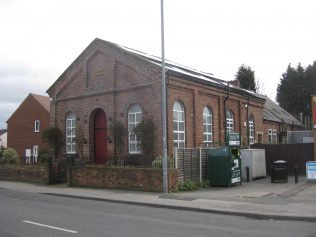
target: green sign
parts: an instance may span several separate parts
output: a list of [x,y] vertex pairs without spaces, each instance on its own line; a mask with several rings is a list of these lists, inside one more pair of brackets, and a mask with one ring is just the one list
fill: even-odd
[[240,146],[240,134],[238,133],[229,133],[228,136],[228,145],[231,146]]

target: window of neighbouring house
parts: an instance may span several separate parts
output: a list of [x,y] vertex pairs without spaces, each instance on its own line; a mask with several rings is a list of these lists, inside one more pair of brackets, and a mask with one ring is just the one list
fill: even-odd
[[39,120],[35,120],[34,125],[34,132],[39,132],[40,130],[40,121]]
[[142,111],[141,107],[137,104],[135,104],[131,106],[128,112],[128,123],[129,143],[129,153],[132,154],[139,154],[141,153],[141,149],[140,144],[136,135],[134,132],[134,128],[141,122],[142,118]]
[[235,132],[234,131],[234,121],[233,114],[229,109],[226,113],[226,129],[227,133]]
[[206,106],[203,111],[203,142],[206,147],[210,147],[211,146],[213,142],[212,125],[212,112],[210,108]]
[[254,126],[254,117],[251,115],[249,118],[249,129],[248,127],[249,131],[249,144],[254,144],[255,142]]
[[174,103],[173,108],[173,139],[174,147],[179,148],[184,148],[185,146],[185,118],[184,109],[183,104],[177,101],[177,102]]
[[268,143],[271,144],[272,144],[273,141],[272,136],[272,129],[268,129]]
[[75,143],[76,135],[76,118],[74,113],[73,112],[69,112],[66,117],[66,153],[69,154],[75,154],[76,152],[76,141]]
[[25,152],[25,163],[31,163],[31,149],[26,149]]
[[274,128],[273,133],[273,143],[276,144],[277,144],[277,132]]
[[32,155],[33,158],[32,163],[37,163],[38,161],[39,147],[38,145],[33,145],[33,149],[31,150],[33,150]]

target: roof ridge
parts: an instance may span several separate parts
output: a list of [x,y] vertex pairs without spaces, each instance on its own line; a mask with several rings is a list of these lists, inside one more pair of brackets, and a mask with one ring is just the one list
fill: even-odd
[[[82,59],[83,55],[87,54],[87,52],[96,46],[102,46],[101,44],[115,48],[117,50],[121,50],[122,52],[138,58],[153,65],[157,67],[162,67],[162,62],[160,57],[154,55],[148,54],[139,50],[134,49],[124,46],[108,41],[99,38],[95,38],[76,58],[47,90],[48,94],[52,93],[56,87],[57,83],[62,80],[67,71],[71,69],[74,65]],[[229,82],[215,77],[212,73],[206,72],[173,62],[167,59],[166,62],[166,72],[167,70],[187,76],[191,79],[191,78],[214,84],[222,88],[226,88]],[[241,93],[246,93],[260,99],[264,99],[261,95],[251,91],[238,87],[230,85],[229,87]]]

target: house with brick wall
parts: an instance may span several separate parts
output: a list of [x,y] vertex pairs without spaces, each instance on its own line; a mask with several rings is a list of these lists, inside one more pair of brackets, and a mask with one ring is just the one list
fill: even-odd
[[[154,152],[155,156],[162,153],[162,102],[161,59],[129,48],[99,39],[95,39],[75,60],[61,75],[47,91],[51,99],[51,125],[59,128],[64,132],[66,141],[64,152],[70,155],[82,154],[83,158],[100,165],[114,156],[114,143],[108,128],[116,121],[118,121],[124,126],[122,154],[127,155],[138,155],[142,153],[137,137],[133,132],[133,128],[144,119],[150,119],[154,122],[156,130]],[[242,89],[237,86],[216,78],[211,74],[198,71],[166,60],[167,112],[167,142],[168,156],[172,156],[175,148],[211,147],[224,144],[227,132],[237,132],[241,134],[242,144],[246,145],[264,141],[263,109],[265,104],[266,98],[253,92]],[[77,144],[78,138],[85,141],[79,149]]]
[[267,97],[266,96],[266,101],[264,106],[263,113],[264,135],[265,133],[264,140],[264,144],[272,144],[287,143],[287,131],[295,131],[304,129],[304,125],[293,116],[277,104]]
[[42,140],[42,131],[50,127],[50,100],[48,96],[44,96],[30,93],[10,117],[7,121],[7,143],[8,147],[14,148],[17,152],[21,160],[25,160],[27,162],[36,162],[40,150],[48,150],[48,144]]

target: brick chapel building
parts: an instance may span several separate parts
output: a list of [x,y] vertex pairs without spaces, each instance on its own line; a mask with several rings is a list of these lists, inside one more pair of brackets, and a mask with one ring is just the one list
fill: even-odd
[[[51,125],[58,127],[63,130],[66,138],[65,153],[70,154],[79,154],[76,142],[78,135],[83,142],[80,152],[84,158],[96,163],[104,163],[113,156],[114,146],[109,130],[111,123],[119,120],[125,129],[123,136],[124,142],[122,154],[133,155],[142,153],[132,129],[144,118],[152,119],[156,128],[155,155],[162,154],[162,102],[161,59],[135,50],[99,39],[95,39],[65,71],[47,91],[51,99]],[[182,148],[217,146],[225,143],[225,133],[235,131],[241,134],[242,144],[246,145],[258,142],[262,143],[264,138],[263,110],[265,102],[265,97],[243,89],[213,77],[212,74],[202,72],[166,61],[167,103],[167,133],[168,155],[173,156],[174,147]]]

